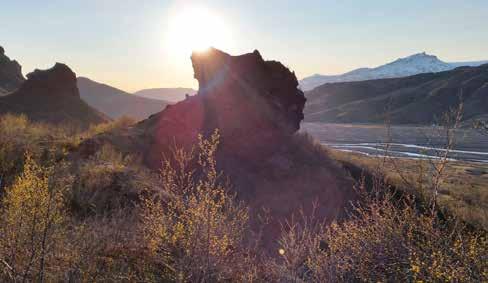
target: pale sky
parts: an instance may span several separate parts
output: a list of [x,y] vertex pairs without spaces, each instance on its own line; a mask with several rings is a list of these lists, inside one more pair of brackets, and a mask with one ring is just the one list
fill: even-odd
[[0,5],[0,45],[4,47],[8,56],[19,61],[25,74],[36,68],[49,68],[56,62],[66,63],[79,75],[129,91],[155,87],[196,87],[189,57],[192,48],[199,48],[209,44],[235,55],[259,50],[265,59],[278,60],[295,71],[299,79],[316,73],[327,74],[338,74],[360,67],[380,65],[398,58],[424,51],[446,61],[463,61],[488,60],[488,0],[427,0],[419,1],[353,0],[331,1],[244,0],[172,1],[86,0],[80,1],[56,0],[5,0]]

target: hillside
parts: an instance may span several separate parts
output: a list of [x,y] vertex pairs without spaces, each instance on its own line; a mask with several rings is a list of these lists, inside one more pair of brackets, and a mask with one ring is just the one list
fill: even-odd
[[464,106],[463,120],[467,121],[488,115],[488,64],[477,67],[462,67],[449,71],[423,74],[402,78],[326,84],[306,93],[308,102],[305,111],[306,121],[315,122],[356,123],[384,123],[386,110],[389,109],[391,122],[397,124],[428,124],[437,123],[442,115],[451,108],[456,108],[460,102],[459,96],[461,95]]
[[67,65],[56,63],[55,66],[47,70],[37,70],[27,75],[27,79],[18,90],[6,96],[0,98],[0,114],[8,113],[17,114],[25,114],[30,119],[34,121],[44,122],[58,124],[68,124],[80,127],[85,128],[93,124],[97,124],[109,120],[106,116],[100,113],[81,100],[78,89],[76,85],[76,76]]
[[0,46],[0,96],[5,95],[17,89],[25,80],[22,74],[20,65],[17,61],[13,60],[6,56],[3,47]]
[[348,82],[370,80],[388,78],[394,78],[410,76],[425,73],[448,71],[461,66],[479,66],[488,63],[488,61],[456,62],[450,63],[440,60],[437,56],[427,54],[423,52],[399,59],[374,68],[361,68],[339,75],[332,75],[328,76],[318,74],[305,78],[300,81],[300,86],[302,90],[309,91],[325,83]]
[[84,77],[78,77],[77,84],[81,98],[94,108],[114,119],[123,116],[129,116],[139,120],[145,119],[149,116],[162,110],[167,105],[171,103],[164,100],[146,98],[137,96],[105,84],[99,83]]
[[187,95],[193,95],[197,92],[193,89],[189,88],[154,88],[150,89],[146,89],[135,92],[134,95],[135,95],[147,98],[168,101],[174,103],[185,99]]
[[175,144],[189,151],[199,140],[198,135],[202,134],[207,137],[218,128],[220,136],[220,145],[216,155],[218,167],[232,180],[232,187],[238,198],[250,206],[251,224],[257,230],[259,226],[258,214],[267,208],[273,220],[264,232],[267,247],[276,245],[272,240],[280,232],[280,223],[303,207],[307,214],[311,213],[310,204],[317,200],[318,206],[316,213],[330,221],[341,217],[353,196],[352,183],[346,172],[330,159],[309,138],[296,134],[303,119],[304,95],[297,87],[298,83],[294,74],[279,62],[263,60],[258,51],[238,56],[232,56],[216,49],[203,54],[193,53],[192,60],[196,78],[199,82],[199,93],[167,108],[122,133],[101,135],[86,141],[80,147],[79,155],[91,156],[107,143],[126,153],[140,152],[146,165],[154,169],[160,169],[163,156],[170,156]]

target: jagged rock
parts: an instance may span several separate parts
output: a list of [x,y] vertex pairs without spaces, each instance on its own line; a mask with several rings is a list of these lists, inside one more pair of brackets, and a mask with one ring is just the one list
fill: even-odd
[[193,53],[192,58],[195,77],[199,82],[199,95],[215,98],[216,102],[224,96],[230,97],[237,102],[243,102],[259,108],[249,111],[261,114],[262,121],[268,120],[286,135],[292,134],[299,129],[299,125],[303,117],[303,109],[305,102],[305,97],[301,90],[297,89],[298,83],[295,75],[279,62],[273,61],[264,61],[257,49],[252,53],[239,56],[231,56],[219,50],[212,49],[205,53]]
[[4,48],[0,46],[0,95],[4,95],[18,89],[25,79],[23,77],[20,64],[14,60],[10,60],[10,58],[6,56]]
[[39,70],[37,69],[27,75],[28,79],[21,88],[21,93],[25,94],[29,94],[32,92],[42,93],[47,100],[47,96],[56,97],[69,97],[80,98],[76,82],[76,75],[67,65],[60,63],[56,63],[50,70]]
[[[204,53],[195,53],[191,56],[195,77],[199,83],[199,90],[197,94],[166,109],[137,126],[151,136],[152,144],[151,152],[165,152],[168,144],[176,143],[184,146],[190,147],[196,143],[198,134],[207,135],[218,127],[221,134],[222,148],[222,154],[234,156],[242,160],[253,160],[269,158],[280,144],[299,129],[300,122],[303,118],[303,109],[305,102],[305,98],[302,92],[297,88],[298,84],[295,75],[279,62],[271,61],[264,61],[258,51],[240,56],[232,56],[216,49],[212,49]],[[160,156],[148,155],[151,164],[160,165]]]
[[55,66],[47,70],[37,70],[27,75],[27,79],[18,90],[4,97],[0,97],[0,114],[5,113],[25,114],[32,120],[59,124],[63,123],[85,128],[92,124],[95,124],[107,121],[106,116],[93,109],[81,100],[76,83],[76,75],[66,64],[56,63]]

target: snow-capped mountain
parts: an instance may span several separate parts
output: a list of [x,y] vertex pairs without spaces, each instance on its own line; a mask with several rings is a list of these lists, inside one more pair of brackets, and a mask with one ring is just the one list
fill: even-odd
[[307,91],[325,83],[344,82],[369,80],[374,79],[389,78],[404,77],[423,73],[447,71],[462,66],[477,66],[488,63],[488,61],[464,62],[446,63],[436,57],[436,56],[427,54],[423,52],[399,59],[381,66],[374,68],[361,68],[339,75],[332,75],[330,76],[317,74],[305,78],[300,81],[300,86],[302,90]]

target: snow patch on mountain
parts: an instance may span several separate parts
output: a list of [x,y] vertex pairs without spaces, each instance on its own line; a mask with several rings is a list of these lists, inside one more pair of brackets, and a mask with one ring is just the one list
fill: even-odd
[[448,63],[441,60],[436,56],[422,52],[403,58],[398,59],[394,61],[375,68],[361,68],[339,75],[324,75],[316,74],[305,78],[300,81],[300,88],[305,91],[307,91],[326,83],[358,81],[377,79],[402,77],[414,75],[422,73],[439,72],[450,70],[462,66],[479,66],[488,63],[488,61],[458,62]]

